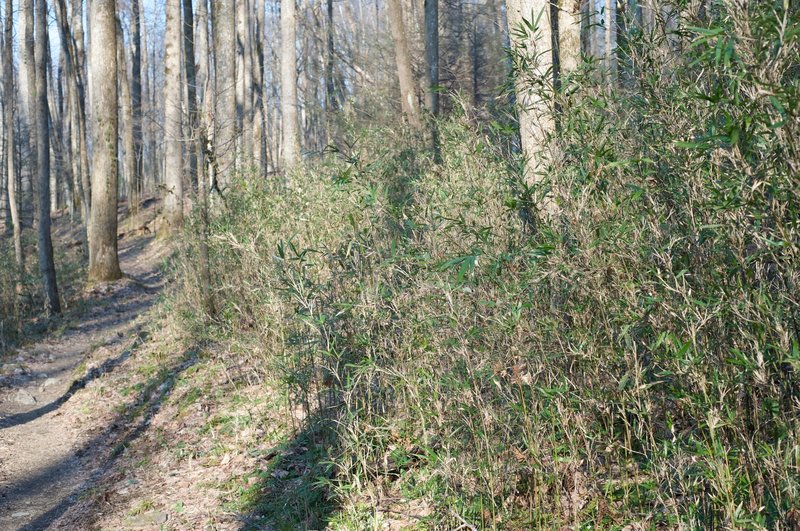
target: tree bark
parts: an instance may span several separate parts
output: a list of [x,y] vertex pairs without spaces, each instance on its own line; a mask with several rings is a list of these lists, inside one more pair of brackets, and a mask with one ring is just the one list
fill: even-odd
[[121,22],[117,18],[117,59],[119,84],[120,114],[123,121],[122,129],[123,164],[125,179],[123,185],[127,194],[129,210],[134,212],[137,199],[135,180],[136,176],[136,157],[134,143],[132,104],[131,91],[128,76],[127,61],[124,44],[123,30]]
[[22,63],[23,67],[22,84],[23,116],[28,128],[28,137],[30,141],[30,146],[28,170],[29,179],[27,181],[23,179],[22,204],[26,203],[25,198],[31,196],[33,180],[37,174],[37,163],[38,151],[36,145],[36,91],[35,87],[36,81],[34,39],[34,0],[22,0],[22,8],[21,19],[23,26]]
[[89,226],[89,282],[113,281],[122,277],[119,265],[117,242],[117,219],[118,179],[117,156],[118,116],[116,47],[107,44],[116,42],[116,0],[93,0],[90,5],[90,40],[94,45],[90,47],[89,65],[91,84],[93,158],[92,185],[92,205]]
[[281,12],[280,16],[281,32],[281,101],[283,144],[283,162],[284,170],[289,171],[298,162],[300,154],[300,142],[298,128],[297,97],[296,32],[296,0],[281,0]]
[[326,63],[325,72],[326,94],[326,111],[331,112],[337,110],[338,106],[334,76],[335,53],[334,42],[335,31],[334,20],[333,0],[327,0],[326,5]]
[[237,94],[237,102],[239,125],[239,142],[241,149],[242,160],[246,166],[252,165],[253,150],[253,63],[250,0],[238,0],[237,5]]
[[256,13],[255,17],[254,46],[254,115],[253,135],[254,165],[258,173],[262,177],[266,175],[266,168],[267,160],[265,134],[266,120],[264,90],[264,67],[264,41],[265,7],[264,0],[255,0],[255,7]]
[[559,0],[558,10],[558,48],[557,53],[559,65],[559,70],[561,74],[575,71],[580,63],[581,45],[581,24],[582,12],[581,8],[582,0]]
[[47,6],[45,0],[36,0],[36,43],[35,47],[36,67],[36,137],[38,177],[38,204],[39,224],[38,239],[40,272],[42,277],[45,302],[45,311],[50,314],[57,314],[61,311],[56,278],[51,233],[50,204],[50,146],[49,109],[47,93],[47,49],[48,43],[47,22]]
[[428,89],[426,93],[426,105],[430,113],[436,117],[439,113],[439,95],[438,91],[439,79],[439,25],[438,0],[424,0],[424,7],[425,31],[425,48]]
[[186,78],[187,94],[187,105],[189,129],[189,138],[187,144],[187,152],[189,159],[189,182],[195,187],[198,179],[198,149],[200,144],[198,140],[199,126],[199,120],[197,102],[197,81],[195,64],[194,35],[194,20],[192,8],[192,0],[182,0],[183,20],[183,47],[184,69]]
[[24,258],[21,237],[21,223],[17,193],[17,178],[14,139],[15,126],[14,121],[14,103],[16,99],[14,95],[13,54],[13,12],[12,0],[5,0],[5,14],[4,27],[5,43],[3,49],[3,84],[5,95],[3,109],[3,122],[6,135],[5,139],[7,182],[8,192],[7,197],[12,226],[16,268],[15,275],[15,284],[16,304],[17,312],[23,291],[24,267]]
[[216,174],[213,186],[216,190],[224,189],[232,182],[235,171],[236,154],[235,150],[236,136],[236,77],[235,72],[236,50],[235,36],[236,32],[234,3],[230,0],[213,0],[213,31],[215,66],[215,116],[214,153],[216,160]]
[[142,53],[141,30],[141,16],[139,0],[131,0],[131,33],[130,37],[131,43],[131,82],[130,89],[131,111],[131,124],[133,140],[134,164],[130,181],[129,199],[133,212],[137,211],[143,188],[143,144],[142,121]]
[[387,0],[387,9],[395,51],[395,55],[401,96],[401,105],[403,112],[412,128],[421,129],[421,123],[416,90],[404,20],[402,7],[399,0]]
[[208,0],[198,0],[197,6],[196,27],[194,43],[197,61],[196,66],[196,81],[198,105],[197,114],[197,168],[198,174],[197,179],[198,191],[204,203],[208,188],[208,180],[206,150],[209,138],[209,124],[211,120],[208,108],[209,101],[207,97],[209,86],[210,54],[209,50],[208,17]]
[[181,0],[168,0],[166,4],[166,13],[164,91],[165,116],[164,121],[165,151],[165,181],[166,195],[164,201],[164,215],[170,231],[176,231],[183,223],[183,182],[182,119],[181,105],[182,97],[181,70]]
[[[553,63],[551,6],[549,0],[507,0],[508,23],[514,55],[514,80],[516,91],[516,104],[519,118],[520,138],[523,155],[525,159],[524,177],[528,185],[535,185],[541,182],[543,171],[547,168],[550,158],[546,143],[547,137],[555,128],[554,116],[548,105],[547,91],[552,90],[552,69]],[[551,213],[555,205],[545,196],[538,207]],[[526,28],[525,22],[535,22],[535,31],[532,35]]]
[[69,98],[72,109],[71,114],[75,153],[73,155],[73,170],[81,191],[82,218],[88,224],[91,201],[91,191],[87,143],[85,93],[83,79],[83,70],[79,63],[79,58],[77,40],[70,31],[64,0],[56,0],[56,14],[59,28],[66,71],[67,80],[69,84]]

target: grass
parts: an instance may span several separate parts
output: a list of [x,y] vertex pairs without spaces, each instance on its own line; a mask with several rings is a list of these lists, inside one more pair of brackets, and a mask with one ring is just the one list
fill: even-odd
[[[240,374],[273,385],[278,374],[301,441],[321,439],[325,450],[290,457],[302,463],[303,477],[274,478],[270,471],[286,466],[283,459],[230,485],[228,506],[259,523],[285,528],[376,528],[388,521],[393,501],[431,508],[413,524],[423,528],[474,526],[484,529],[674,527],[789,528],[797,525],[800,488],[798,432],[798,220],[796,120],[780,113],[798,105],[798,80],[767,81],[797,68],[798,38],[778,32],[774,12],[754,6],[740,13],[721,11],[701,29],[686,29],[687,53],[667,77],[650,57],[662,51],[643,34],[623,43],[627,62],[638,65],[615,91],[605,90],[591,64],[566,78],[558,99],[561,128],[548,147],[555,154],[543,185],[527,183],[513,170],[519,166],[502,127],[483,127],[470,116],[455,116],[440,123],[442,164],[403,130],[371,125],[323,162],[294,173],[289,189],[242,180],[210,223],[211,289],[218,312],[212,317],[202,314],[195,241],[189,239],[173,267],[181,285],[174,303],[188,331],[210,337],[241,357]],[[735,61],[720,61],[711,35],[736,37],[746,30],[759,39],[736,40]],[[556,217],[539,216],[535,207],[546,193],[559,208]],[[774,42],[772,49],[753,47],[754,42]],[[767,83],[774,96],[759,96]]]
[[[193,217],[170,268],[176,287],[159,311],[177,318],[188,343],[208,346],[177,376],[162,367],[170,352],[153,352],[123,394],[142,397],[128,409],[135,418],[161,386],[176,419],[197,421],[176,441],[159,433],[158,446],[178,461],[200,460],[216,468],[238,451],[258,464],[206,483],[221,491],[223,508],[252,529],[381,529],[680,528],[793,529],[800,525],[800,378],[800,229],[798,35],[783,29],[800,24],[796,8],[755,2],[733,13],[720,2],[709,19],[681,21],[682,54],[665,73],[659,36],[633,33],[621,45],[623,79],[610,91],[592,63],[567,76],[551,103],[560,109],[559,129],[546,144],[550,162],[540,183],[526,182],[507,115],[488,123],[470,115],[452,115],[439,121],[441,161],[436,161],[424,142],[398,125],[352,124],[349,142],[291,175],[286,184],[239,179],[205,228]],[[214,314],[205,314],[198,245],[207,232]],[[538,211],[545,196],[557,207],[554,216]]]

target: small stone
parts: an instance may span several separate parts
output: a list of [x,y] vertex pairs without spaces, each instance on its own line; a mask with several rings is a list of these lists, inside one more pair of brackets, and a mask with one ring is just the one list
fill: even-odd
[[28,517],[31,516],[32,513],[25,511],[21,511],[13,513],[12,512],[11,517],[12,519]]
[[14,369],[14,374],[15,376],[19,376],[25,374],[25,370],[22,368],[18,367]]
[[37,402],[35,397],[25,389],[20,389],[15,396],[14,400],[18,403],[22,405],[35,405]]
[[42,385],[45,388],[57,385],[60,381],[58,378],[48,377]]
[[132,516],[126,518],[126,524],[133,528],[144,528],[151,527],[155,525],[161,525],[167,522],[168,518],[168,513],[161,511],[152,511],[144,514]]

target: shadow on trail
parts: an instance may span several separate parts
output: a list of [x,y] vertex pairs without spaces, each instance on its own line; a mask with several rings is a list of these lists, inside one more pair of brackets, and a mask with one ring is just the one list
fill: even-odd
[[[126,448],[145,432],[154,416],[171,393],[178,378],[182,373],[199,361],[197,349],[188,349],[170,365],[161,367],[158,373],[152,377],[125,411],[120,413],[101,434],[89,441],[68,458],[47,468],[17,484],[6,486],[0,496],[4,505],[23,502],[26,498],[60,480],[65,480],[82,468],[80,458],[95,453],[100,449],[112,448],[85,481],[48,511],[22,527],[19,531],[37,531],[45,529],[50,525],[77,501],[81,492],[101,479],[103,475]],[[113,359],[115,368],[125,360],[121,357]],[[105,373],[98,372],[95,378]]]
[[140,332],[132,345],[121,352],[117,357],[108,359],[99,366],[89,369],[83,377],[73,381],[69,388],[62,396],[46,405],[30,411],[16,414],[0,419],[0,429],[14,427],[29,422],[58,409],[62,405],[68,401],[76,392],[82,389],[90,382],[112,371],[128,359],[135,350],[140,345],[147,339],[147,332]]

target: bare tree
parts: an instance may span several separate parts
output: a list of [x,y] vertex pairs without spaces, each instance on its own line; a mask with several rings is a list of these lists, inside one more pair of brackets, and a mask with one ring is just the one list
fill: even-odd
[[131,124],[133,140],[134,163],[129,181],[129,201],[135,211],[138,207],[143,185],[143,144],[142,121],[142,50],[140,0],[131,0],[130,40],[131,44],[131,83],[130,88],[131,110]]
[[281,0],[281,12],[280,16],[281,30],[281,103],[283,143],[283,165],[285,170],[291,169],[298,161],[300,153],[300,142],[298,128],[297,103],[296,7],[295,0]]
[[165,110],[164,125],[165,147],[165,181],[166,195],[164,201],[164,214],[170,231],[176,230],[183,223],[183,164],[182,141],[182,113],[181,109],[182,97],[181,70],[181,0],[167,0],[166,5],[166,21],[164,69],[164,105]]
[[123,186],[127,195],[130,211],[135,211],[137,207],[138,197],[136,186],[136,157],[133,127],[133,114],[131,92],[128,76],[127,60],[125,51],[123,27],[118,17],[117,22],[117,58],[119,89],[121,127],[123,155],[124,181]]
[[28,196],[32,190],[32,182],[37,172],[37,160],[38,152],[35,145],[36,139],[35,133],[36,129],[36,94],[35,87],[36,83],[34,37],[34,0],[22,0],[21,7],[21,20],[23,27],[23,41],[21,49],[23,71],[20,76],[23,108],[23,117],[28,127],[28,136],[31,148],[28,159],[29,180],[23,181],[27,190],[23,190],[22,196]]
[[13,11],[12,0],[5,0],[5,10],[4,31],[5,41],[3,49],[3,84],[5,95],[3,109],[4,115],[3,120],[6,137],[5,142],[6,153],[7,185],[8,191],[7,198],[12,225],[16,267],[15,282],[15,292],[18,300],[22,294],[24,273],[24,259],[21,235],[21,222],[17,194],[16,155],[14,137],[15,128],[14,121],[14,103],[16,99],[14,95],[13,56]]
[[186,87],[189,135],[187,146],[187,154],[189,158],[189,182],[196,186],[198,178],[198,160],[202,154],[202,146],[197,137],[199,130],[199,121],[197,101],[197,82],[194,43],[194,19],[192,7],[192,0],[182,0],[183,26],[183,56]]
[[[513,54],[519,67],[515,69],[516,102],[519,121],[521,147],[525,158],[525,178],[528,184],[532,185],[541,181],[541,176],[549,161],[546,145],[547,135],[555,129],[554,117],[548,104],[547,92],[552,89],[552,74],[553,60],[551,6],[549,0],[506,0],[507,5],[509,30],[512,41]],[[554,207],[553,203],[545,198],[539,207],[550,212]]]
[[88,227],[89,239],[89,281],[112,281],[121,278],[122,274],[119,265],[117,239],[118,170],[117,163],[118,113],[116,47],[107,44],[116,42],[116,0],[93,0],[90,5],[90,29],[91,41],[89,63],[91,89],[93,157],[92,186],[92,209]]
[[223,188],[230,184],[235,170],[236,113],[235,72],[236,51],[235,34],[236,36],[234,3],[230,0],[213,0],[213,29],[215,68],[215,116],[214,151],[217,166],[216,187]]
[[399,0],[387,0],[387,7],[394,47],[401,98],[401,105],[405,116],[412,127],[416,129],[421,128],[421,123],[413,72],[411,65],[411,59],[403,15],[403,10]]
[[36,0],[36,31],[35,60],[36,81],[35,85],[36,103],[36,135],[38,180],[38,240],[40,272],[42,277],[45,300],[45,310],[49,313],[61,313],[53,255],[50,212],[50,144],[49,111],[47,92],[47,49],[49,40],[47,30],[47,9],[46,0]]
[[581,30],[582,8],[582,0],[559,0],[558,5],[558,48],[557,52],[560,71],[562,73],[570,72],[576,70],[580,62],[581,46]]
[[425,38],[425,52],[427,72],[427,79],[428,85],[426,95],[426,105],[429,112],[435,116],[439,114],[439,21],[438,0],[424,0]]

